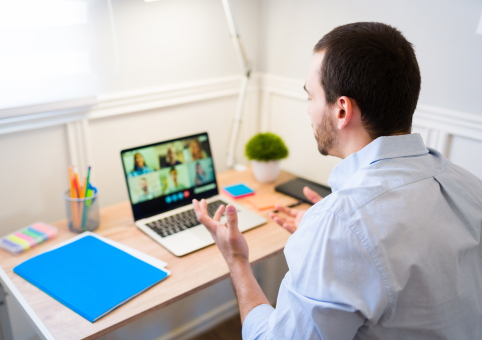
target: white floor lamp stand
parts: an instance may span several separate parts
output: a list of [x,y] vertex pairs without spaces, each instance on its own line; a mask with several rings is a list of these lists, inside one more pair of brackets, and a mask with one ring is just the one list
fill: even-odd
[[229,30],[232,43],[239,62],[243,70],[243,77],[241,82],[240,91],[237,103],[229,145],[227,156],[227,161],[226,165],[229,169],[233,168],[239,171],[244,171],[247,167],[244,165],[235,163],[235,152],[241,123],[248,84],[251,72],[251,66],[247,57],[239,36],[232,13],[230,0],[222,0],[222,2]]

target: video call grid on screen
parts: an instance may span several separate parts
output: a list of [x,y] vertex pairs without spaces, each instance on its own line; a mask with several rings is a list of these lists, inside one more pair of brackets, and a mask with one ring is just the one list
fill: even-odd
[[[158,208],[161,204],[162,211],[168,210],[191,202],[193,198],[197,198],[209,192],[217,195],[214,167],[207,133],[203,133],[178,139],[121,151],[121,155],[131,203],[150,210],[146,202],[156,201]],[[145,213],[147,209],[140,209]]]

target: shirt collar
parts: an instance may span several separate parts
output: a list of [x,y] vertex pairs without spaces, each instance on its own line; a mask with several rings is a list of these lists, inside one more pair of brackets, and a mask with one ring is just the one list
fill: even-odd
[[336,191],[342,188],[346,181],[352,177],[358,170],[378,161],[387,159],[414,156],[426,154],[429,152],[425,146],[421,136],[417,133],[411,134],[392,136],[387,136],[379,137],[367,145],[362,149],[346,158],[333,169],[328,182],[332,189],[332,191]]

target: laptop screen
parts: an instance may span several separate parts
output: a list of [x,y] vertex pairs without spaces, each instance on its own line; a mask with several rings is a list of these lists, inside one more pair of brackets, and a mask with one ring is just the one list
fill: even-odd
[[207,133],[184,137],[177,139],[129,149],[121,151],[121,156],[130,199],[135,220],[145,218],[177,208],[191,203],[193,198],[200,199],[217,195],[218,191],[213,161]]

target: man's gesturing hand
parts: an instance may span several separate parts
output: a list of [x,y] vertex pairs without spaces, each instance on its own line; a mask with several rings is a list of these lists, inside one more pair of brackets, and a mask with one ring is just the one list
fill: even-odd
[[[238,229],[238,221],[236,209],[233,205],[229,205],[225,208],[222,204],[218,209],[212,219],[210,218],[207,211],[207,202],[203,198],[200,202],[195,199],[193,201],[194,208],[198,221],[204,225],[209,231],[229,266],[231,266],[235,261],[248,262],[248,246],[244,237]],[[221,223],[220,220],[225,210],[226,210],[226,223]]]
[[[275,209],[288,215],[289,217],[286,218],[281,216],[274,213],[270,213],[270,217],[277,223],[291,233],[294,233],[297,229],[306,210],[302,210],[294,209],[278,205],[275,205]],[[303,194],[314,204],[322,200],[322,197],[315,192],[307,187],[303,187]]]
[[[248,257],[248,246],[244,237],[238,229],[238,222],[236,210],[233,205],[229,205],[225,208],[222,204],[217,210],[213,218],[210,218],[207,211],[207,203],[204,199],[199,202],[194,199],[193,202],[194,208],[198,221],[205,225],[210,232],[227,263],[229,267],[232,281],[235,290],[239,305],[241,320],[242,323],[249,312],[254,308],[262,304],[270,304],[258,283],[252,272]],[[221,223],[220,219],[226,209],[226,223]]]
[[306,198],[311,202],[314,204],[315,204],[322,200],[324,198],[317,193],[308,187],[306,185],[303,189],[303,193]]

